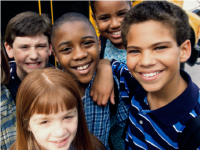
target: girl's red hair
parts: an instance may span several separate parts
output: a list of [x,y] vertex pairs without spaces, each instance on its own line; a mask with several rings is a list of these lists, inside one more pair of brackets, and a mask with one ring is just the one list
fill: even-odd
[[85,117],[81,98],[77,83],[73,79],[70,75],[60,70],[52,68],[48,68],[44,69],[39,69],[32,72],[27,75],[19,87],[16,99],[17,126],[17,138],[16,142],[10,149],[23,150],[37,150],[42,148],[37,144],[31,132],[28,130],[29,126],[29,121],[31,117],[34,113],[40,114],[44,114],[48,115],[52,113],[57,113],[60,106],[62,110],[68,109],[66,110],[74,109],[72,108],[76,107],[78,111],[78,126],[77,133],[73,141],[72,145],[74,149],[79,150],[100,150],[105,148],[100,141],[94,136],[89,133],[87,126]]

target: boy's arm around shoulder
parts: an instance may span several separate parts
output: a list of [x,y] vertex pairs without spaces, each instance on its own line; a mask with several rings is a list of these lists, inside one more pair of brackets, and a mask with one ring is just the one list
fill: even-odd
[[115,104],[114,99],[114,84],[112,70],[110,63],[110,60],[106,59],[101,59],[99,62],[97,69],[97,70],[92,87],[90,93],[91,98],[92,96],[93,101],[97,102],[98,105],[103,106],[107,106],[107,102],[108,102],[110,96],[111,103],[114,104]]
[[114,75],[117,79],[119,83],[119,91],[121,94],[123,100],[126,104],[130,104],[130,98],[131,100],[134,94],[135,96],[136,87],[137,87],[139,83],[138,82],[132,75],[129,71],[129,70],[126,64],[125,64],[121,62],[119,62],[113,59],[111,62],[112,72],[113,70],[113,77]]

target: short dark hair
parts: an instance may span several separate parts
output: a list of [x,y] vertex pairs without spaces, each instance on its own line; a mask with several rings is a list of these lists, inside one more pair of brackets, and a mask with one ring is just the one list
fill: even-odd
[[178,46],[179,46],[186,40],[190,38],[190,27],[188,19],[188,16],[184,10],[180,7],[170,2],[164,1],[144,1],[131,8],[126,14],[122,22],[122,27],[121,34],[122,38],[125,48],[127,47],[127,42],[126,37],[132,24],[142,23],[143,22],[152,20],[160,22],[164,25],[167,26],[172,33],[172,35],[176,41]]
[[[99,1],[90,1],[89,3],[94,16],[95,16],[95,3]],[[128,3],[131,9],[131,1],[129,0],[125,2],[129,2]]]
[[[94,34],[96,38],[97,38],[95,30],[92,24],[88,18],[84,15],[80,13],[74,12],[68,12],[70,13],[66,13],[59,17],[55,22],[52,27],[51,36],[51,40],[52,42],[55,37],[55,33],[58,28],[65,23],[68,23],[77,22],[75,21],[79,22],[83,22],[87,24],[91,29],[91,30]],[[53,48],[54,50],[53,41],[52,43]]]
[[19,14],[18,14],[9,21],[6,28],[5,36],[5,40],[12,48],[14,40],[17,36],[21,37],[28,36],[34,36],[38,34],[43,34],[48,37],[49,44],[50,42],[51,24],[51,21],[47,14],[42,14],[40,15],[34,12],[28,11],[27,12],[23,12]]

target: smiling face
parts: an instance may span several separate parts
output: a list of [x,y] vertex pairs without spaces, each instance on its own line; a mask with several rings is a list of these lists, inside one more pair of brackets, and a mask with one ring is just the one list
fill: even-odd
[[55,58],[59,63],[65,71],[69,72],[72,75],[82,84],[88,84],[91,80],[96,70],[99,60],[99,48],[97,38],[94,32],[91,31],[91,27],[87,24],[84,22],[74,21],[76,22],[66,23],[63,24],[56,30],[54,39],[52,42],[54,49],[54,54]]
[[23,80],[26,75],[32,71],[36,69],[38,69],[45,68],[48,62],[49,58],[50,54],[51,56],[51,51],[52,49],[50,44],[49,46],[48,37],[43,34],[38,34],[38,35],[31,37],[16,37],[13,43],[13,45],[12,47],[5,43],[6,50],[8,54],[9,57],[12,58],[14,57],[17,67],[17,74],[20,79]]
[[127,65],[131,73],[139,82],[147,92],[156,92],[162,89],[169,89],[176,85],[180,79],[179,67],[180,65],[180,56],[182,56],[182,45],[178,48],[177,43],[170,32],[171,31],[169,27],[163,25],[159,22],[153,21],[147,21],[145,22],[131,25],[129,31],[127,35]]
[[72,142],[76,135],[78,124],[78,112],[76,108],[73,108],[75,109],[61,111],[61,109],[60,108],[57,114],[53,113],[49,115],[35,114],[30,118],[29,125],[29,129],[40,146],[44,147],[47,150],[68,150]]
[[130,6],[128,2],[124,1],[97,1],[99,2],[95,2],[95,14],[94,18],[97,25],[99,29],[100,34],[104,37],[108,39],[112,42],[114,46],[121,49],[125,49],[122,42],[121,33],[121,23],[124,17],[126,12],[130,9]]

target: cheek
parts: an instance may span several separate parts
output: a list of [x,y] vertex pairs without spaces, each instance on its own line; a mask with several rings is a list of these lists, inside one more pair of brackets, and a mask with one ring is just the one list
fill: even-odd
[[130,71],[131,72],[132,72],[136,65],[136,58],[134,58],[129,55],[127,55],[127,66]]
[[75,137],[77,132],[78,126],[78,118],[74,118],[73,122],[69,123],[71,124],[66,124],[66,129],[67,127],[69,131],[73,138]]
[[106,30],[107,26],[108,23],[99,23],[99,30],[100,32],[104,32]]
[[38,52],[39,56],[45,61],[48,61],[49,57],[49,51],[47,50],[43,50],[45,51]]

